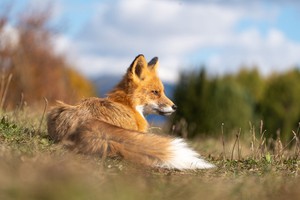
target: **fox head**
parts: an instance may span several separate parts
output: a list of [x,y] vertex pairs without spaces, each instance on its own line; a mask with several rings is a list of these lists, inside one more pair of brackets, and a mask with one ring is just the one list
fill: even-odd
[[131,102],[131,106],[133,106],[140,114],[144,115],[151,114],[170,115],[176,110],[177,106],[165,95],[164,91],[164,87],[162,83],[157,74],[157,69],[159,64],[157,57],[153,58],[148,64],[143,55],[138,55],[134,60],[128,69],[126,75],[121,83],[126,89],[127,97]]

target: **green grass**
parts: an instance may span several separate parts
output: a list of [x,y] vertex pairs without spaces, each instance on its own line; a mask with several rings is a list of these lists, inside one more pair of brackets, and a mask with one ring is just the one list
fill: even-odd
[[[223,148],[221,139],[208,139],[191,141],[191,145],[210,161],[217,165],[217,168],[209,170],[183,171],[155,169],[147,168],[120,160],[110,159],[103,162],[99,157],[74,154],[60,146],[51,142],[47,135],[45,123],[40,124],[43,115],[31,116],[24,114],[16,115],[5,113],[0,118],[0,199],[20,199],[24,200],[41,199],[132,199],[242,199],[300,199],[299,161],[297,149],[293,146],[294,140],[289,148],[283,148],[279,151],[260,148],[262,143],[259,139],[255,142],[252,137],[249,141],[240,139],[237,143],[235,138],[226,140]],[[253,146],[249,145],[252,140]]]

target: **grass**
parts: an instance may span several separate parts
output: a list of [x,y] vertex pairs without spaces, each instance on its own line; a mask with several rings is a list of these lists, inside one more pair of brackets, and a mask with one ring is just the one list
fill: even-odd
[[[48,138],[42,114],[28,115],[29,111],[14,113],[2,113],[0,119],[0,199],[76,199],[171,199],[285,199],[300,199],[299,158],[299,150],[297,137],[290,142],[288,147],[278,145],[279,141],[274,141],[273,146],[279,146],[272,149],[266,145],[262,129],[257,133],[251,128],[250,133],[242,138],[240,130],[233,138],[214,139],[210,138],[192,141],[190,144],[218,167],[210,170],[183,171],[155,169],[147,168],[120,160],[108,159],[103,163],[99,157],[74,154],[68,151],[59,145],[53,143]],[[296,136],[300,134],[297,130]]]

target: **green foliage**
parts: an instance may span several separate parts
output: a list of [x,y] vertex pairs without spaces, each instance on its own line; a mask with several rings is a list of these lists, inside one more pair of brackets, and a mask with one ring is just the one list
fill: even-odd
[[291,139],[292,135],[292,130],[296,129],[300,120],[300,74],[299,70],[294,70],[284,74],[278,75],[271,77],[267,84],[267,87],[264,93],[263,99],[260,104],[261,114],[267,128],[267,134],[275,138],[277,131],[281,134],[284,140]]
[[2,137],[6,140],[15,140],[13,139],[18,138],[20,131],[20,126],[19,128],[16,124],[8,122],[8,118],[3,116],[0,122],[0,130]]
[[293,138],[292,130],[296,129],[300,120],[300,74],[299,70],[293,70],[285,73],[263,78],[259,73],[257,69],[249,70],[243,69],[236,74],[219,77],[208,77],[203,68],[199,73],[193,72],[189,74],[182,74],[179,82],[175,90],[174,99],[179,108],[172,120],[173,124],[177,125],[175,132],[180,135],[187,136],[182,132],[187,132],[189,137],[203,134],[216,135],[220,135],[221,129],[221,125],[224,124],[225,134],[231,133],[233,129],[241,128],[243,131],[249,127],[249,122],[256,124],[262,119],[264,123],[264,128],[268,137],[270,136],[276,139],[277,135],[277,130],[281,130],[281,134],[284,141]]
[[255,68],[252,70],[248,70],[244,68],[242,68],[237,74],[235,77],[236,81],[237,79],[238,84],[242,86],[244,90],[246,90],[249,94],[249,96],[251,99],[252,97],[255,102],[259,102],[261,100],[265,87],[265,82],[259,73],[258,69],[256,68]]
[[6,146],[7,145],[12,149],[22,153],[31,154],[36,153],[36,151],[40,151],[44,149],[51,149],[50,147],[52,143],[47,137],[45,127],[43,122],[41,127],[41,117],[37,118],[37,117],[28,116],[27,114],[22,116],[17,116],[16,113],[14,114],[9,113],[5,114],[1,113],[0,128],[0,145]]
[[207,131],[212,130],[219,133],[220,131],[220,126],[223,122],[226,129],[232,130],[238,127],[245,128],[248,126],[248,121],[252,119],[252,110],[253,104],[246,91],[234,80],[230,78],[228,79],[219,80],[214,80],[213,85],[213,89],[209,90],[211,94],[208,97],[207,102],[211,102],[210,105],[206,106],[207,119],[208,123]]
[[[238,127],[247,128],[249,120],[252,120],[253,116],[253,112],[252,112],[254,104],[253,99],[250,98],[250,94],[232,77],[228,76],[221,78],[208,78],[204,69],[203,68],[197,76],[196,73],[182,75],[174,94],[174,99],[179,108],[174,118],[174,123],[176,124],[183,119],[187,122],[189,135],[188,136],[192,137],[198,134],[216,134],[220,132],[220,126],[224,123],[226,128],[231,130]],[[179,133],[183,130],[177,129]]]

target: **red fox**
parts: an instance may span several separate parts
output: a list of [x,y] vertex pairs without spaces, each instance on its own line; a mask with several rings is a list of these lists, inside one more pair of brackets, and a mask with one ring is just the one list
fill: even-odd
[[144,116],[148,114],[170,115],[177,109],[176,105],[164,95],[164,88],[162,83],[157,74],[158,62],[157,56],[147,63],[143,55],[138,55],[131,64],[122,80],[105,98],[88,98],[73,106],[65,104],[61,102],[56,106],[51,109],[47,116],[48,133],[55,142],[61,142],[68,147],[76,152],[88,154],[95,154],[104,157],[114,157],[118,156],[133,162],[152,167],[157,167],[182,170],[189,169],[196,169],[211,168],[215,166],[207,162],[201,158],[194,150],[190,149],[183,139],[175,138],[168,136],[157,135],[152,133],[147,133],[148,128],[148,124]]

